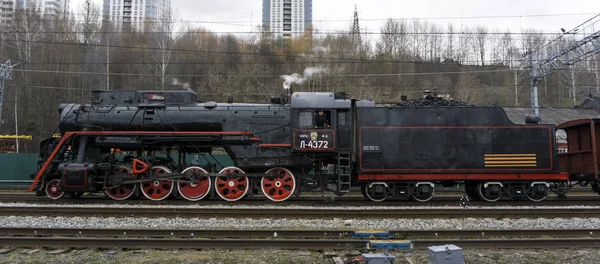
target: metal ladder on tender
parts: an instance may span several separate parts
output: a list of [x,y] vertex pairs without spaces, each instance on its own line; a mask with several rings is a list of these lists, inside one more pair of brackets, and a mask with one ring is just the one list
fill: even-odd
[[349,192],[351,184],[351,154],[348,152],[339,152],[338,155],[338,162],[337,166],[338,170],[338,192]]

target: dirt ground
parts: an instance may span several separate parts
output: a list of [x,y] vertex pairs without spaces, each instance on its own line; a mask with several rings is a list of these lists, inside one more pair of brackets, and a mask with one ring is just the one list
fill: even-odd
[[[360,255],[360,251],[318,251],[266,249],[262,250],[228,250],[224,249],[186,250],[73,250],[57,254],[52,250],[18,249],[11,252],[0,255],[0,263],[122,263],[224,263],[341,263],[345,263]],[[597,263],[600,259],[600,249],[561,249],[553,250],[463,250],[464,263],[476,263],[481,264],[498,263]],[[396,257],[395,263],[428,263],[429,258],[427,250],[416,250],[412,251],[391,251],[387,253]],[[368,253],[384,253],[380,251]]]

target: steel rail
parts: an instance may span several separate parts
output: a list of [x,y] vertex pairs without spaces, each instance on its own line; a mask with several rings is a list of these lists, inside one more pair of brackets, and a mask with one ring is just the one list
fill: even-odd
[[557,209],[543,208],[470,208],[466,210],[457,207],[453,209],[427,208],[389,209],[375,209],[367,207],[358,209],[321,208],[287,208],[283,207],[265,208],[215,208],[157,207],[142,208],[138,207],[96,207],[92,206],[80,207],[38,206],[0,206],[0,215],[7,216],[50,216],[109,217],[171,217],[194,218],[221,218],[225,217],[236,218],[254,217],[259,218],[344,218],[354,219],[359,218],[367,219],[388,218],[460,218],[464,217],[477,218],[547,218],[570,217],[600,217],[600,210],[596,208],[561,208]]
[[473,230],[469,229],[467,230],[393,230],[389,231],[390,235],[395,239],[426,238],[475,238],[508,237],[512,238],[523,237],[576,237],[580,238],[585,237],[600,237],[600,229],[491,229]]
[[[53,228],[31,227],[0,227],[0,236],[35,236],[46,237],[50,236],[73,237],[144,237],[167,238],[291,238],[318,239],[367,238],[371,238],[383,235],[395,239],[434,238],[466,238],[517,237],[600,237],[600,229],[483,229],[475,230],[471,229],[463,230],[392,230],[388,231],[380,230],[250,230],[228,229],[213,230],[199,229],[144,229],[122,228]],[[364,237],[360,234],[370,234]]]
[[[294,197],[282,203],[275,204],[271,201],[263,197],[249,197],[234,203],[240,205],[275,205],[279,206],[294,205],[333,205],[356,206],[396,206],[400,205],[415,206],[431,205],[436,206],[455,206],[460,198],[459,196],[437,196],[425,203],[410,200],[394,199],[390,199],[383,202],[377,203],[367,200],[360,196],[352,196],[334,197],[313,195],[309,196]],[[77,199],[73,199],[66,196],[62,199],[58,200],[52,200],[44,196],[36,196],[33,194],[18,194],[0,194],[0,202],[18,202],[48,204],[140,204],[177,205],[191,205],[195,204],[208,205],[217,205],[230,204],[217,198],[211,199],[207,198],[201,201],[195,203],[182,199],[173,199],[161,201],[152,201],[144,199],[138,199],[119,201],[112,200],[99,195],[85,196]],[[533,202],[526,200],[522,200],[504,199],[494,203],[474,200],[470,201],[472,206],[534,206],[557,205],[600,205],[600,196],[593,194],[583,196],[571,196],[564,199],[559,199],[555,197],[551,197],[541,202]]]
[[221,230],[185,229],[129,229],[93,228],[47,228],[25,227],[21,228],[5,227],[0,227],[0,236],[51,236],[74,237],[146,237],[169,238],[275,238],[296,238],[331,239],[350,238],[355,231],[350,230],[235,230],[225,229]]
[[[358,249],[371,248],[371,241],[351,239],[259,239],[171,239],[123,238],[82,238],[60,237],[0,237],[0,246],[11,247],[39,247],[62,248],[115,248],[138,249],[158,248],[163,249],[167,248],[188,249],[217,248],[234,248],[238,249],[255,248],[309,249]],[[505,249],[516,248],[520,249],[527,248],[600,248],[600,238],[569,238],[567,239],[502,239],[438,240],[413,240],[414,249],[424,249],[432,245],[453,244],[463,248],[484,248]]]
[[600,238],[561,238],[559,239],[476,239],[460,240],[456,239],[452,240],[414,240],[414,247],[417,249],[425,249],[430,246],[435,245],[453,244],[461,248],[480,249],[522,249],[526,248],[531,249],[564,248],[596,248],[600,247]]
[[365,248],[368,242],[363,240],[341,240],[337,239],[333,240],[323,239],[158,239],[136,238],[76,238],[54,237],[0,237],[0,246],[13,247],[44,247],[61,248],[65,247],[72,248],[118,248],[137,249],[158,248],[162,249],[166,248],[171,249],[175,248],[180,249],[224,248],[261,248],[304,249],[356,249]]

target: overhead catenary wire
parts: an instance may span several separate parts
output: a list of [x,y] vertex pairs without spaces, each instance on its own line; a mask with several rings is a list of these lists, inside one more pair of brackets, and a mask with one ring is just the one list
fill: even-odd
[[[482,19],[505,19],[522,18],[545,17],[576,16],[593,15],[597,13],[579,12],[581,13],[560,13],[538,14],[503,15],[479,16],[450,16],[428,17],[400,17],[378,18],[361,18],[360,21],[385,21],[390,19],[397,20],[459,20]],[[173,22],[171,23],[190,24],[194,23],[201,24],[210,24],[233,23],[262,23],[264,20],[197,20],[165,18],[166,19],[154,18],[150,20],[138,21],[135,22],[146,23],[159,23],[163,21]],[[56,22],[69,21],[83,21],[88,22],[84,19],[71,19],[43,18],[40,19],[37,18],[33,19],[27,19],[27,21],[52,21]],[[324,22],[349,22],[353,21],[352,17],[347,19],[313,19],[312,21],[317,23]],[[69,12],[68,16],[75,15],[82,17],[88,16],[90,14],[73,12]],[[98,18],[102,18],[104,14],[98,16]],[[263,22],[271,22],[270,20],[266,20]],[[240,24],[232,24],[236,26]],[[96,22],[101,23],[101,20]],[[252,24],[248,24],[249,27]]]
[[[26,87],[38,89],[63,90],[90,92],[97,89],[77,87],[66,87],[44,86],[37,85],[17,84],[10,84],[11,87]],[[201,91],[198,95],[216,95],[223,96],[227,95],[254,96],[269,96],[273,95],[273,92],[211,92]],[[448,89],[450,88],[439,89],[437,85],[423,86],[422,88],[433,89],[437,92],[450,92],[473,91],[469,88],[481,87],[480,86],[468,85],[456,85],[456,87],[463,87],[456,89]],[[509,85],[505,85],[501,86],[493,86],[487,87],[488,89],[501,88],[506,88],[508,91],[478,91],[476,92],[491,94],[504,94],[513,95],[515,91],[512,91],[513,87]],[[418,94],[423,93],[423,90],[398,90],[396,91],[390,91],[380,92],[381,94],[398,93],[411,93]],[[412,86],[386,86],[377,88],[399,88],[403,87],[408,88],[415,88]],[[283,87],[280,88],[283,92]],[[278,88],[277,86],[272,88]]]
[[[39,34],[73,34],[92,33],[100,35],[105,34],[172,34],[177,33],[181,34],[190,33],[213,34],[227,34],[234,35],[238,34],[259,35],[278,34],[268,31],[255,32],[249,31],[195,31],[192,29],[187,31],[106,31],[102,31],[100,30],[92,32],[80,31],[19,31],[5,31],[2,33],[13,34],[30,34],[34,33]],[[360,34],[365,35],[446,35],[476,35],[481,33],[473,31],[461,32],[429,32],[425,31],[421,32],[387,32],[361,31]],[[564,33],[546,32],[519,32],[497,31],[486,31],[485,35],[518,35],[522,36],[537,35],[558,36],[562,36]],[[351,35],[356,33],[351,31],[341,30],[315,30],[311,31],[306,31],[302,33],[291,33],[289,34],[310,35]],[[583,33],[573,33],[572,35],[585,34]]]
[[[467,71],[437,72],[406,73],[376,73],[354,74],[320,74],[320,76],[329,77],[359,77],[382,76],[408,76],[431,75],[458,74],[481,73],[513,72],[516,70],[523,71],[527,69],[508,69],[504,70],[489,70]],[[93,72],[71,71],[42,70],[24,69],[15,69],[12,71],[25,72],[52,73],[63,74],[78,74],[101,75],[105,75],[108,73],[102,72]],[[231,74],[176,74],[166,73],[165,76],[182,77],[224,77],[231,76]],[[279,78],[282,74],[235,74],[235,76],[243,77],[266,78]],[[132,76],[157,76],[157,74],[141,73],[111,73],[111,75]]]

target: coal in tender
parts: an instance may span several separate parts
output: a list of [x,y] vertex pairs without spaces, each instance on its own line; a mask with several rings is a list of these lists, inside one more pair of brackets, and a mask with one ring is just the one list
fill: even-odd
[[474,107],[474,105],[470,105],[465,102],[456,101],[439,97],[425,97],[427,98],[416,99],[412,99],[403,101],[396,103],[397,106],[404,107]]

